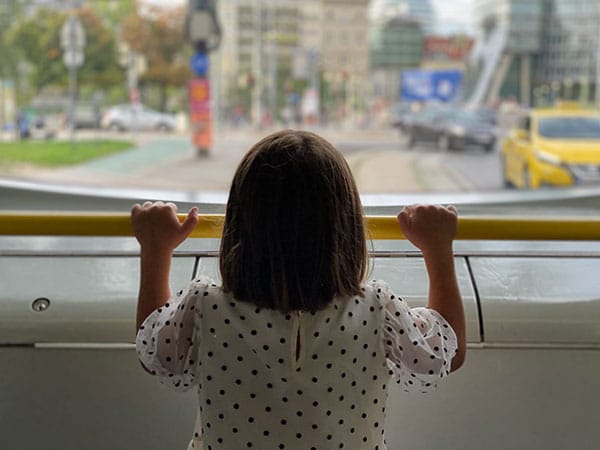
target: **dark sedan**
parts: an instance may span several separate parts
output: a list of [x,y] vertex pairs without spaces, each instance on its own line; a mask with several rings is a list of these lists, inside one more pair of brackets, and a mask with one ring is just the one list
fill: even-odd
[[435,143],[441,150],[460,150],[470,146],[477,146],[483,148],[486,152],[494,149],[496,141],[496,127],[476,114],[455,108],[438,107],[425,109],[405,119],[403,128],[407,146],[411,147],[417,142],[428,142]]
[[447,108],[429,107],[405,118],[403,130],[406,138],[406,143],[408,147],[412,147],[416,142],[421,141],[436,143],[443,130],[440,127],[443,122],[448,119],[454,114],[456,114],[456,110]]
[[487,121],[483,120],[477,115],[466,112],[457,112],[456,114],[443,119],[439,127],[439,133],[437,137],[437,143],[439,148],[445,150],[460,150],[470,146],[476,146],[488,151],[492,151],[495,146],[497,134],[496,127]]

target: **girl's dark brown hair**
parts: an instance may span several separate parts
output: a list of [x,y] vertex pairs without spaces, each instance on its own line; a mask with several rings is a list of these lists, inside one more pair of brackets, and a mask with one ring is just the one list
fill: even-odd
[[362,206],[352,174],[343,156],[326,140],[313,133],[302,131],[286,130],[267,136],[252,147],[238,166],[230,190],[220,250],[220,268],[224,292],[231,292],[237,300],[285,312],[296,311],[314,311],[324,308],[336,296],[361,295],[360,285],[367,273],[367,253]]

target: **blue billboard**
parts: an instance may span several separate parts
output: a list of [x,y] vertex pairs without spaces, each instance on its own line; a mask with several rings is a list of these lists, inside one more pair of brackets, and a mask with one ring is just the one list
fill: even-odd
[[461,71],[455,70],[404,70],[401,76],[401,100],[406,101],[436,101],[447,102],[453,100],[459,91],[461,84],[463,75]]

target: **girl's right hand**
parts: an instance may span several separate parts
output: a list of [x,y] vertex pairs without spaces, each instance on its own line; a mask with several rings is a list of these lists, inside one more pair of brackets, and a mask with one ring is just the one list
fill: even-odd
[[155,202],[146,202],[142,205],[136,204],[132,207],[131,214],[131,222],[134,233],[143,250],[157,250],[160,252],[170,252],[185,240],[192,231],[198,222],[198,209],[195,207],[191,208],[185,220],[181,224],[177,216],[177,206],[172,203],[165,203],[159,201]]
[[404,207],[397,216],[402,232],[409,241],[424,253],[430,253],[431,251],[450,250],[457,231],[457,210],[453,205],[445,206],[433,204],[418,204]]

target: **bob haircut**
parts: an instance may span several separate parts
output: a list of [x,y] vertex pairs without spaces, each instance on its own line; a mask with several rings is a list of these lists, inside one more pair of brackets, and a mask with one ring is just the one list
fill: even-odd
[[220,269],[224,292],[231,292],[235,299],[286,313],[293,311],[314,311],[325,308],[336,296],[362,295],[360,286],[367,273],[367,250],[362,207],[355,181],[342,154],[324,139],[313,133],[303,131],[285,130],[267,136],[252,147],[242,160],[234,176],[227,204],[223,234],[220,249]]

